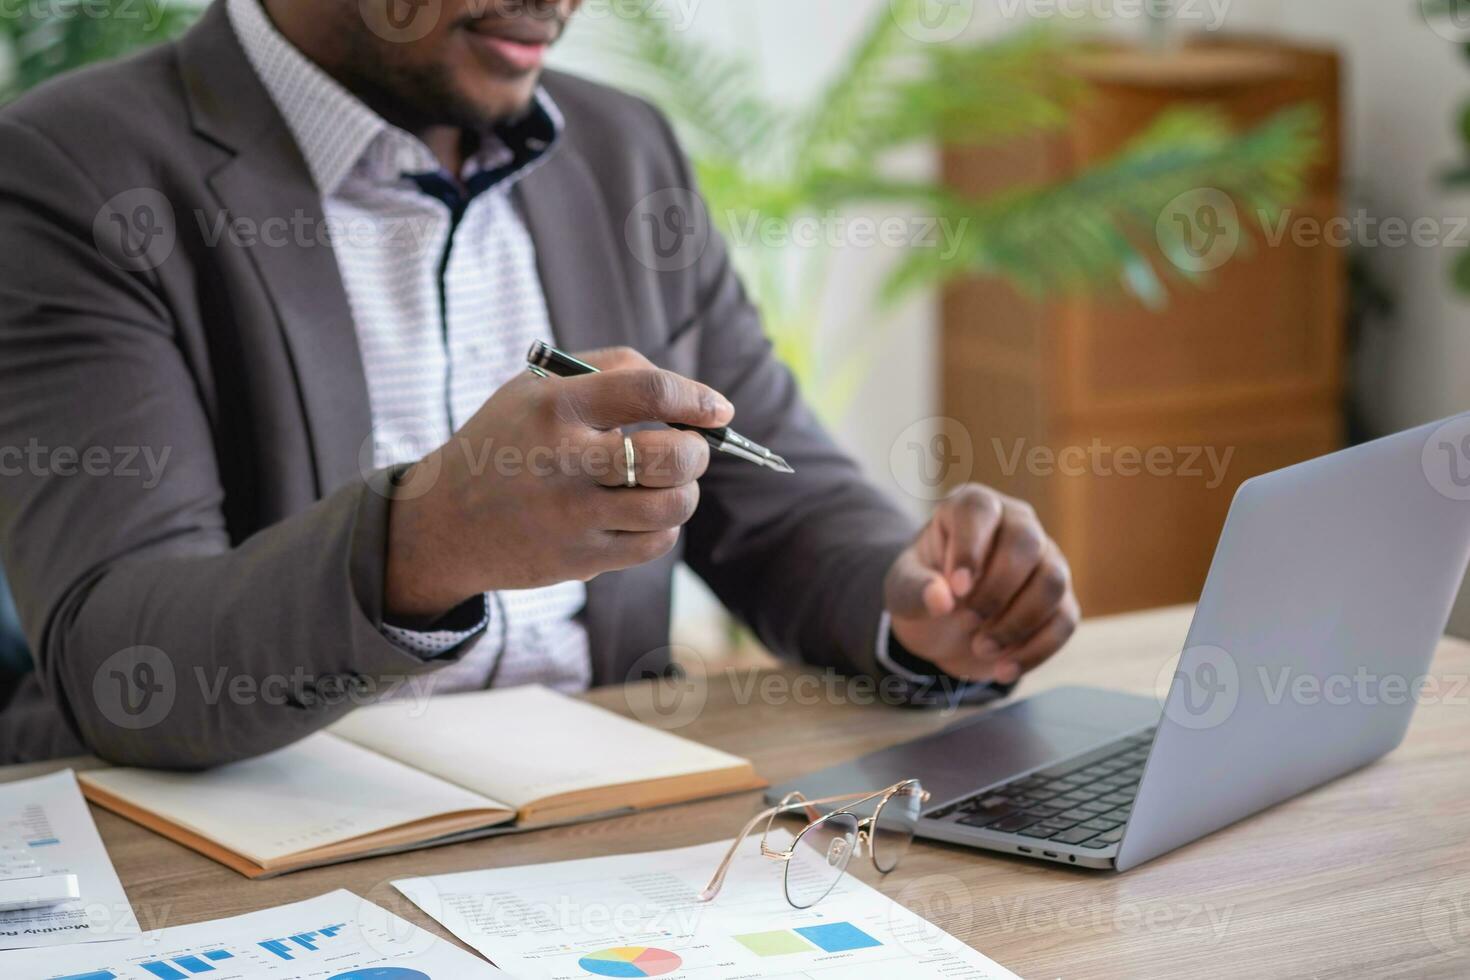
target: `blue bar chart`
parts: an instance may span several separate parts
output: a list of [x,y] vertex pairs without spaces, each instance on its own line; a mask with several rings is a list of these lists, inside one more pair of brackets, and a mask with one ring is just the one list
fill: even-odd
[[162,959],[139,963],[140,967],[161,980],[186,980],[191,976],[216,972],[216,967],[212,964],[235,958],[232,954],[222,949],[216,949],[196,954],[192,953],[178,955],[166,960]]
[[282,938],[260,941],[258,945],[282,960],[294,960],[302,951],[317,952],[322,938],[332,939],[345,927],[343,923],[322,927],[314,931],[308,931]]
[[[150,958],[138,958],[121,973],[107,970],[73,974],[54,978],[54,980],[132,980],[134,968],[157,980],[190,980],[198,976],[220,975],[224,969],[230,977],[240,976],[243,970],[254,976],[253,971],[268,968],[274,973],[279,967],[267,967],[249,943],[236,947],[236,953],[224,948],[203,949],[191,952],[170,952]],[[323,943],[335,939],[347,926],[339,923],[272,939],[256,941],[253,945],[278,960],[293,961],[307,954],[321,952]],[[330,975],[329,980],[431,980],[428,974],[408,968],[389,966],[377,966]]]
[[162,980],[187,980],[187,975],[164,961],[152,961],[140,964],[141,968],[147,971]]
[[0,955],[0,980],[294,980],[492,980],[506,975],[451,943],[444,942],[392,913],[348,891],[338,890],[313,899],[229,918],[155,930],[132,939],[32,949],[9,950]]

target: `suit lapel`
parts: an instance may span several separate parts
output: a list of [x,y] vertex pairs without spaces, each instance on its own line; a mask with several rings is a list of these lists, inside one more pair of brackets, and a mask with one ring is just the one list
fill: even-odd
[[535,245],[539,272],[557,344],[568,351],[584,351],[632,341],[637,335],[618,247],[609,230],[613,226],[584,158],[563,145],[514,188]]
[[[306,221],[314,229],[323,221],[322,202],[298,147],[236,40],[223,4],[217,1],[179,45],[180,68],[196,132],[234,154],[209,180],[226,214],[259,223],[271,218]],[[295,368],[299,395],[310,433],[319,493],[325,494],[359,475],[359,452],[371,435],[371,409],[355,326],[334,253],[328,246],[274,248],[259,246],[248,251],[271,299]],[[585,160],[564,144],[515,187],[514,192],[536,247],[539,273],[557,344],[573,351],[620,343],[635,343],[641,332],[635,319],[613,223]],[[622,648],[637,641],[624,635],[622,575],[609,575],[590,582],[585,617],[598,678],[615,678]]]
[[[332,248],[321,244],[305,247],[255,247],[248,250],[270,296],[295,368],[299,394],[311,436],[319,492],[324,495],[359,475],[359,453],[371,435],[371,408],[354,321]],[[323,219],[319,196],[304,172],[285,164],[284,147],[276,147],[277,156],[255,149],[214,175],[210,181],[228,215],[250,221],[253,227],[265,227],[262,222],[302,216],[307,228],[321,228]]]
[[276,246],[259,243],[246,249],[269,295],[294,366],[298,392],[311,440],[319,495],[323,495],[359,476],[359,453],[371,435],[371,409],[354,321],[333,250],[315,235],[325,225],[322,202],[304,158],[237,41],[222,3],[216,3],[179,45],[181,69],[196,131],[235,154],[208,178],[227,219],[240,219],[261,230],[286,221],[286,228],[305,227],[309,244]]

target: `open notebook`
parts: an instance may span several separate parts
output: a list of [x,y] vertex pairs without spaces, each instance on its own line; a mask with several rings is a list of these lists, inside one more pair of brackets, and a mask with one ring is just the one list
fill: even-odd
[[126,768],[101,769],[77,775],[85,794],[93,801],[254,878],[388,852],[674,803],[765,786],[748,761],[649,727],[541,687],[532,686],[378,705],[359,709],[331,728],[268,755],[201,773],[178,773]]

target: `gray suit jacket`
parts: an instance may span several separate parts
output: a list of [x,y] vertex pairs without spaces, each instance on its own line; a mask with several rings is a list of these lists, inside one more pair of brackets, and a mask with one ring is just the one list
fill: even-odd
[[[0,763],[87,748],[118,763],[177,768],[206,767],[268,751],[314,732],[350,709],[340,686],[433,671],[379,632],[388,494],[383,474],[364,474],[359,457],[371,433],[368,394],[347,299],[329,246],[211,241],[219,216],[322,223],[322,203],[301,155],[216,4],[183,40],[49,84],[0,113],[0,445],[31,449],[0,483],[0,559],[9,573],[38,668],[0,716]],[[885,571],[914,530],[827,438],[776,359],[718,239],[691,269],[656,273],[637,261],[622,237],[625,217],[654,190],[692,186],[690,170],[664,120],[644,103],[579,79],[552,74],[544,82],[567,117],[566,140],[516,192],[535,241],[557,342],[572,350],[624,344],[724,392],[738,408],[740,431],[788,457],[798,475],[783,478],[722,457],[712,464],[678,554],[591,582],[585,615],[599,684],[666,667],[671,571],[682,557],[771,649],[846,672],[880,673],[873,650]],[[157,269],[130,264],[104,205],[120,194],[125,221],[142,188],[161,193],[173,210],[176,245]],[[168,710],[119,715],[115,683],[125,676],[159,689]],[[156,481],[145,461],[167,460]]]

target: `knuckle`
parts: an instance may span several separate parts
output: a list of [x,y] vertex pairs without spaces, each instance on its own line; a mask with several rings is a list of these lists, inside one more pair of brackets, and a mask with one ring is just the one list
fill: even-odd
[[610,364],[616,367],[631,367],[647,363],[641,354],[633,348],[625,346],[617,346],[607,350],[607,358]]
[[637,478],[640,484],[646,487],[663,485],[674,474],[670,450],[663,444],[650,442],[638,446],[636,450],[637,460]]
[[971,608],[985,621],[991,621],[1001,610],[1001,605],[998,587],[994,580],[987,578],[972,594],[970,601]]
[[1038,525],[1023,522],[1012,525],[1008,534],[1010,550],[1019,558],[1031,561],[1038,559],[1044,550],[1046,540]]
[[980,514],[995,513],[1001,509],[1001,504],[997,496],[991,491],[984,487],[977,484],[968,484],[956,490],[952,497],[956,504],[964,508]]
[[639,505],[640,517],[644,526],[654,530],[674,529],[682,526],[692,517],[698,502],[698,491],[695,485],[691,484],[650,493]]
[[668,529],[643,535],[639,545],[641,560],[646,563],[657,560],[669,554],[677,545],[680,535],[679,529]]
[[662,530],[681,526],[682,503],[679,489],[668,489],[659,492],[657,500],[650,505],[651,519],[650,525],[653,529]]
[[679,387],[675,378],[666,372],[657,370],[650,370],[642,373],[640,380],[642,388],[641,393],[648,406],[655,411],[666,411],[676,403]]
[[1004,624],[994,631],[994,639],[1001,648],[1008,648],[1017,645],[1026,639],[1041,623],[1032,621],[1031,617],[1026,617],[1026,621],[1014,620]]
[[710,461],[710,447],[702,437],[689,434],[681,434],[673,448],[672,457],[676,475],[686,480],[697,480],[707,471]]
[[700,498],[700,489],[697,483],[690,483],[674,490],[677,495],[674,514],[677,526],[682,526],[692,519],[697,510]]
[[667,486],[681,486],[699,478],[708,466],[708,447],[702,438],[672,431],[656,440],[650,438],[646,452],[646,462],[642,470],[651,478],[658,480]]
[[608,559],[614,548],[615,536],[610,532],[598,529],[590,529],[570,551],[580,573],[600,574],[608,568]]
[[[992,632],[985,637],[977,637],[970,645],[968,655],[971,663],[990,664],[999,659],[1001,651],[1009,644],[1004,643],[999,633]],[[991,641],[998,649],[990,649],[984,640]]]
[[1065,566],[1057,563],[1048,563],[1042,570],[1039,582],[1042,592],[1049,604],[1055,605],[1063,599],[1068,591],[1070,583],[1069,575]]

